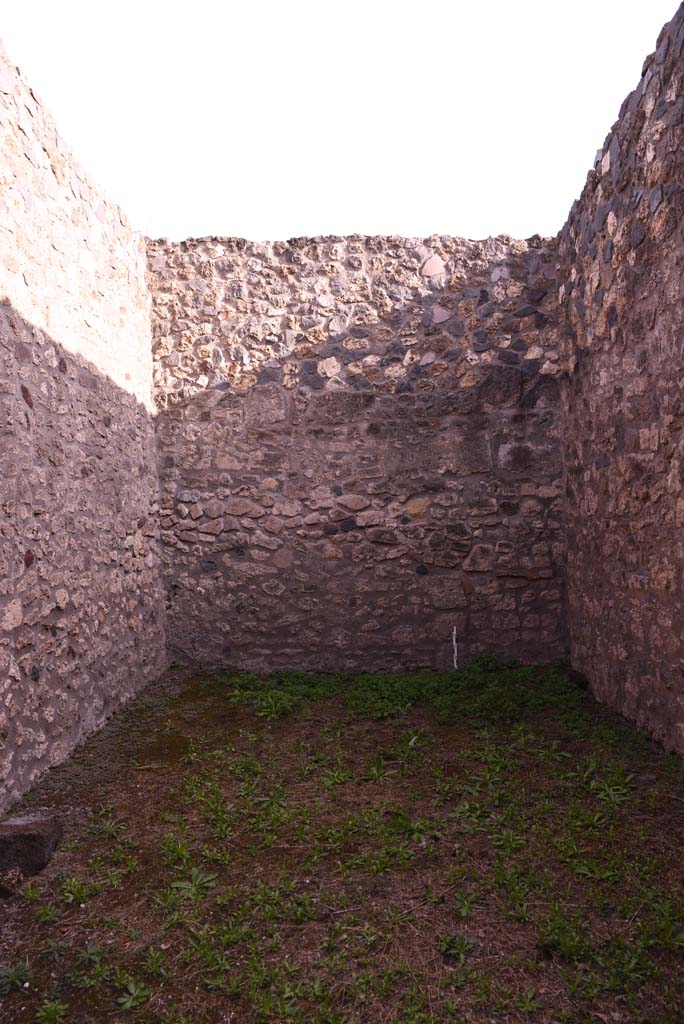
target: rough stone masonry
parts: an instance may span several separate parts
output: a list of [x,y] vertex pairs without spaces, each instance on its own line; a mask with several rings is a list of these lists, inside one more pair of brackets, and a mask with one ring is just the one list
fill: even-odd
[[359,237],[306,239],[262,245],[219,239],[149,244],[148,263],[152,293],[163,558],[168,599],[169,648],[174,657],[254,668],[355,669],[447,668],[452,665],[454,626],[464,658],[487,650],[542,662],[563,654],[561,480],[554,243],[494,239],[482,244],[438,236],[425,241]]
[[684,253],[683,80],[684,13],[681,6],[645,65],[640,84],[626,102],[558,239],[316,238],[259,244],[234,239],[144,240],[81,172],[34,94],[2,52],[0,65],[0,812],[173,660],[249,668],[355,669],[446,668],[452,665],[454,628],[462,658],[487,650],[539,662],[570,654],[599,696],[684,753],[684,645],[681,635],[684,554],[682,289]]
[[0,49],[0,811],[9,806],[50,765],[64,759],[82,738],[102,724],[115,708],[161,672],[165,664],[164,609],[158,541],[158,490],[150,389],[152,377],[150,299],[145,280],[145,244],[116,207],[104,200],[63,146],[51,120],[25,82]]

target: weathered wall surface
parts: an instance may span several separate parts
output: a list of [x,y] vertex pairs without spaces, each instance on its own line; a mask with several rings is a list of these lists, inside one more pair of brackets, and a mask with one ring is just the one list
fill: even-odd
[[589,677],[598,696],[621,710],[668,745],[684,752],[684,635],[682,631],[684,542],[684,219],[684,16],[681,9],[660,36],[655,54],[645,62],[641,82],[625,103],[561,235],[561,300],[564,313],[564,422],[568,540],[568,601],[573,663]]
[[141,238],[129,228],[118,209],[104,201],[62,145],[51,121],[0,49],[0,812],[50,765],[64,758],[81,737],[100,725],[110,711],[161,671],[164,661],[163,606],[155,516],[158,487],[151,416],[151,366],[149,300],[144,281],[145,253]]
[[148,253],[153,306],[157,435],[163,504],[161,524],[168,598],[170,652],[180,658],[257,668],[370,669],[451,666],[453,625],[458,629],[461,658],[491,650],[531,660],[548,660],[566,651],[561,601],[562,542],[559,479],[555,250],[539,240],[518,243],[504,238],[478,244],[441,236],[425,240],[351,237],[259,244],[223,239],[150,243]]
[[[259,244],[221,238],[144,244],[115,206],[103,199],[69,155],[36,98],[0,49],[0,811],[165,666],[165,593],[172,657],[256,669],[383,669],[450,666],[455,625],[462,660],[485,650],[541,662],[564,654],[569,631],[574,665],[588,676],[596,693],[672,747],[684,752],[684,644],[681,633],[684,502],[684,8],[680,8],[622,109],[558,241],[362,238],[322,238]],[[160,416],[153,428],[152,371]],[[567,540],[567,625],[563,597]]]

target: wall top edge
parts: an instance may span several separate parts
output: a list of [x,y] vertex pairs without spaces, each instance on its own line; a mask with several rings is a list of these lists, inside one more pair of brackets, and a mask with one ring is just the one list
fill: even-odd
[[297,236],[287,239],[254,240],[239,236],[219,235],[198,236],[177,240],[166,237],[152,238],[146,237],[145,241],[148,247],[165,247],[174,246],[188,248],[209,244],[225,245],[234,248],[258,247],[267,246],[298,247],[302,248],[312,244],[345,244],[350,242],[379,244],[384,243],[398,244],[408,247],[416,247],[447,243],[485,248],[489,247],[513,246],[527,248],[541,248],[554,244],[559,236],[543,236],[535,234],[525,239],[519,239],[507,234],[492,235],[481,239],[474,239],[456,235],[444,234],[435,234],[423,236],[413,236],[397,234],[373,234],[353,233],[344,234]]

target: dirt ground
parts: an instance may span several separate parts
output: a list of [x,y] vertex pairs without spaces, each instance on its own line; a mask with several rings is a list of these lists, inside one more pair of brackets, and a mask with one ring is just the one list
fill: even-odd
[[47,807],[64,821],[65,840],[46,870],[0,901],[0,1021],[15,1024],[77,1024],[103,1021],[153,1024],[276,1024],[470,1024],[490,1022],[682,1024],[684,1018],[684,764],[601,706],[561,670],[530,670],[482,659],[460,674],[307,678],[296,673],[267,677],[171,672],[35,788],[17,810]]

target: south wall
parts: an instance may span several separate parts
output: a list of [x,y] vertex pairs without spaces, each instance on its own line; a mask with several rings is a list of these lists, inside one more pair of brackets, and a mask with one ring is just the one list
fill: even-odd
[[152,422],[150,304],[145,283],[145,246],[115,205],[108,203],[82,172],[58,136],[53,123],[15,67],[0,48],[0,813],[9,806],[51,765],[63,760],[80,740],[102,724],[111,711],[160,673],[165,664],[164,605],[158,549],[158,486]]
[[555,247],[539,238],[519,243],[503,237],[479,244],[442,236],[424,240],[358,236],[257,244],[225,238],[149,243],[148,276],[153,299],[153,336],[157,439],[162,495],[161,525],[171,653],[178,660],[256,669],[371,670],[453,666],[455,635],[461,662],[485,650],[545,662],[567,652],[562,601],[563,560]]
[[568,552],[568,610],[573,664],[588,676],[595,694],[640,724],[667,746],[684,753],[684,495],[684,42],[683,7],[661,34],[654,54],[645,62],[640,83],[625,103],[597,158],[580,199],[574,206],[560,239],[560,294],[563,347],[563,424]]

